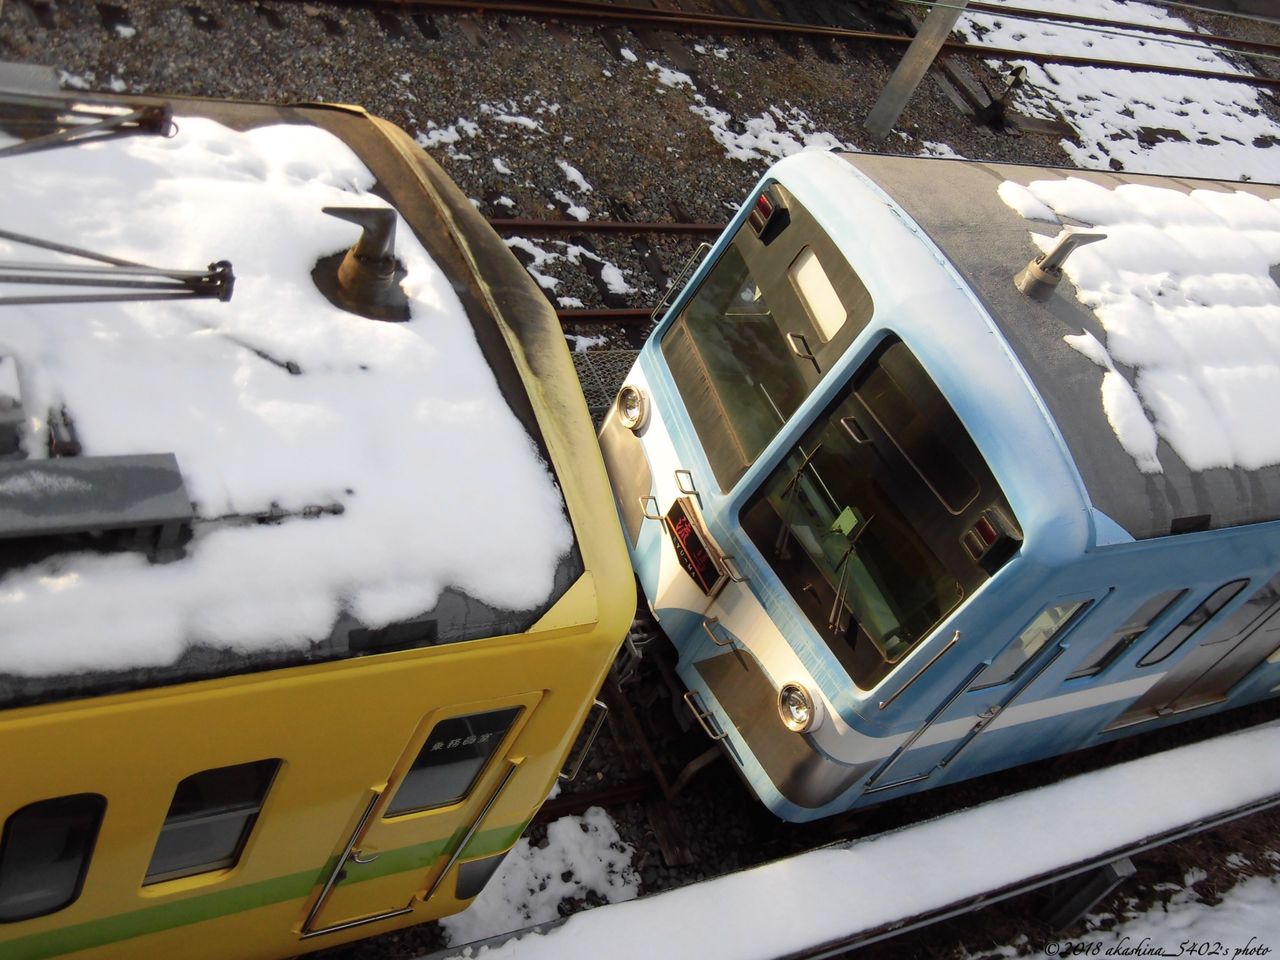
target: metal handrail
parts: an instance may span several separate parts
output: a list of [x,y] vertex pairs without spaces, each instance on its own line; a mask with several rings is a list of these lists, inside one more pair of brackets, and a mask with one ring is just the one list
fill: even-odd
[[652,321],[657,322],[674,301],[680,290],[711,249],[711,244],[703,242],[698,247],[668,287],[650,315]]
[[571,772],[567,773],[562,769],[558,776],[559,781],[572,782],[579,773],[585,759],[597,737],[609,712],[608,706],[601,699],[596,699],[590,709],[600,708],[598,718],[592,729],[582,750],[578,753],[577,760]]
[[946,645],[888,698],[878,702],[878,709],[884,710],[891,704],[939,660],[942,656],[953,648],[960,640],[961,632],[957,629]]

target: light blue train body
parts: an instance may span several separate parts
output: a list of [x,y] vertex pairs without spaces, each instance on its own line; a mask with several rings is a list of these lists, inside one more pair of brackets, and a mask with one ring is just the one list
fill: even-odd
[[[657,325],[600,434],[642,590],[677,651],[688,703],[764,803],[786,820],[808,820],[1275,695],[1280,676],[1280,468],[1193,470],[1162,440],[1162,473],[1143,473],[1109,426],[1101,396],[1103,369],[1063,342],[1062,336],[1106,333],[1066,280],[1044,301],[1019,292],[1013,279],[1039,251],[1030,236],[1058,231],[1026,220],[997,197],[999,185],[1083,176],[1108,190],[1131,183],[1172,190],[1236,190],[1237,186],[997,165],[813,152],[786,159],[771,170]],[[1248,185],[1280,213],[1280,188]],[[1280,291],[1272,305],[1280,329]]]

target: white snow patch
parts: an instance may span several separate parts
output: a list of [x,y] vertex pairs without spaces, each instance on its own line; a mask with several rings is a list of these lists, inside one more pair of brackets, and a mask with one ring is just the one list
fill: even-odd
[[656,72],[659,83],[664,86],[675,88],[684,86],[693,89],[694,85],[692,78],[687,74],[664,66],[654,61],[648,61],[645,66],[652,72]]
[[1070,346],[1104,369],[1112,369],[1111,359],[1104,346],[1090,331],[1085,331],[1081,334],[1073,336],[1069,335],[1063,338]]
[[848,149],[845,144],[832,134],[815,130],[812,120],[800,109],[789,105],[785,111],[772,105],[766,113],[758,117],[736,120],[727,113],[708,104],[698,93],[690,110],[708,122],[712,136],[721,144],[729,158],[743,161],[776,160],[807,149]]
[[559,296],[557,299],[557,305],[564,309],[580,309],[584,307],[583,301],[577,297]]
[[122,39],[130,39],[134,37],[138,31],[136,27],[128,24],[116,24],[113,28],[115,34]]
[[568,180],[573,184],[582,192],[592,192],[593,188],[580,171],[568,162],[562,159],[558,159],[557,164]]
[[1048,206],[1039,200],[1025,187],[1013,181],[1003,181],[998,188],[998,195],[1005,204],[1017,212],[1025,219],[1041,221],[1055,224],[1059,223],[1058,218]]
[[[603,334],[592,336],[569,334],[565,334],[567,340],[571,345],[574,352],[579,353],[605,346],[608,341],[607,336]],[[581,306],[580,300],[577,305]]]
[[1212,905],[1205,903],[1191,890],[1180,891],[1169,902],[1140,913],[1130,914],[1120,925],[1101,931],[1093,924],[1085,939],[1092,949],[1095,943],[1100,956],[1136,956],[1141,945],[1167,956],[1195,949],[1193,945],[1208,944],[1215,950],[1222,944],[1221,956],[1229,957],[1261,957],[1271,953],[1280,941],[1280,912],[1275,908],[1280,899],[1280,877],[1249,877],[1221,895],[1221,901]]
[[571,197],[562,191],[556,190],[553,195],[556,200],[565,206],[568,215],[580,221],[585,221],[589,219],[589,210],[585,207],[574,203]]
[[495,156],[491,160],[493,166],[496,172],[501,175],[508,176],[513,174],[513,172],[506,164],[503,159]]
[[545,844],[534,848],[527,838],[521,838],[507,856],[499,870],[468,910],[439,921],[451,944],[467,943],[530,925],[558,919],[560,902],[581,898],[592,892],[612,904],[634,899],[639,894],[639,878],[632,866],[632,847],[622,841],[611,818],[602,808],[592,807],[582,817],[568,816],[549,824]]
[[576,266],[581,264],[584,259],[601,264],[602,277],[611,292],[625,295],[635,293],[636,289],[627,282],[625,272],[615,265],[583,247],[560,241],[550,241],[547,246],[559,248],[560,252],[555,252],[522,237],[509,237],[505,241],[509,247],[523,251],[533,260],[525,264],[526,269],[543,288],[553,292],[561,280],[545,273],[545,268],[560,262],[568,262]]
[[[1076,288],[1079,301],[1092,309],[1107,335],[1105,345],[1067,338],[1071,345],[1108,369],[1101,391],[1105,411],[1120,442],[1145,472],[1160,470],[1154,448],[1158,434],[1195,471],[1227,466],[1254,469],[1280,462],[1280,432],[1274,428],[1274,411],[1280,409],[1280,288],[1269,272],[1280,259],[1280,203],[1237,191],[1199,189],[1186,193],[1170,188],[1130,184],[1111,189],[1074,177],[1034,181],[1024,188],[1006,183],[998,191],[1006,204],[1022,213],[1045,207],[1057,218],[1095,225],[1107,238],[1075,250],[1063,269]],[[1044,251],[1053,244],[1054,238],[1032,232],[1031,239]],[[1118,363],[1135,369],[1132,384],[1114,368]]]
[[942,142],[930,141],[923,141],[920,155],[941,158],[960,159],[964,159],[962,155],[957,152],[948,144]]
[[630,48],[622,47],[620,51],[621,56],[627,61],[633,63],[638,61],[638,57],[636,55]]
[[[607,262],[602,262],[602,278],[610,292],[618,294],[628,294],[636,292],[636,288],[628,284],[622,271],[614,264]],[[592,256],[592,260],[600,258]]]
[[528,129],[541,132],[543,127],[537,121],[523,115],[507,114],[495,114],[494,118],[499,121],[504,123],[521,126]]
[[59,83],[61,87],[79,90],[89,90],[93,87],[94,74],[79,75],[71,73],[65,70],[59,69],[58,72]]
[[[201,518],[341,503],[343,515],[271,525],[199,526],[183,560],[157,566],[134,554],[70,554],[8,573],[0,583],[5,619],[0,658],[7,672],[30,674],[170,663],[194,642],[241,650],[306,644],[326,636],[344,610],[374,627],[430,610],[448,585],[494,605],[521,610],[540,604],[552,587],[556,561],[573,541],[554,482],[502,397],[453,288],[402,219],[396,243],[413,318],[402,324],[363,320],[336,308],[315,288],[310,273],[317,259],[350,246],[359,228],[321,212],[322,206],[385,205],[369,191],[375,179],[348,147],[321,129],[282,124],[238,133],[204,118],[179,117],[176,138],[130,138],[7,159],[6,174],[22,188],[0,192],[0,219],[7,228],[145,263],[188,268],[227,258],[236,272],[232,302],[206,301],[12,307],[0,313],[0,340],[23,366],[24,401],[32,411],[67,405],[89,456],[173,452]],[[528,520],[512,526],[502,512],[457,507],[517,501],[532,504]],[[252,351],[299,364],[303,374],[294,377]],[[0,242],[0,257],[33,259],[33,252]],[[451,469],[439,470],[441,451],[448,451]]]
[[477,124],[465,118],[459,118],[456,122],[446,127],[441,127],[433,121],[428,121],[427,130],[418,134],[415,139],[424,149],[433,149],[440,146],[457,144],[464,136],[470,138],[474,137],[480,132]]

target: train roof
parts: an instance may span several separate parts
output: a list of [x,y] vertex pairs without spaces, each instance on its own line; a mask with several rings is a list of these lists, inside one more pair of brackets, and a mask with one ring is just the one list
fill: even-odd
[[[1173,178],[958,160],[843,154],[844,159],[870,179],[921,227],[985,306],[1044,401],[1074,460],[1092,504],[1136,539],[1280,519],[1280,433],[1272,419],[1280,404],[1280,185]],[[1069,255],[1064,268],[1067,278],[1047,301],[1040,302],[1018,291],[1013,280],[1031,260],[1044,253],[1064,228],[1107,235]]]
[[[12,300],[87,289],[38,283],[0,285],[0,597],[6,625],[0,640],[0,707],[87,695],[523,632],[576,581],[584,568],[527,381],[540,356],[566,349],[547,302],[445,174],[399,130],[354,108],[95,96],[83,101],[26,95],[0,118],[0,167],[11,186],[0,199],[2,273],[151,284],[109,288],[108,293],[173,295],[167,300],[25,303]],[[68,129],[102,141],[6,156],[2,148]],[[369,303],[350,292],[394,269]],[[394,225],[394,251],[381,248],[387,220]],[[188,296],[213,284],[216,296]]]

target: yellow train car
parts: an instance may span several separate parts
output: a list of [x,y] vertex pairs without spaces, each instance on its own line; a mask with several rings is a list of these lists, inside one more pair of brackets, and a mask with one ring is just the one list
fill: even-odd
[[[0,170],[12,188],[0,202],[0,374],[0,609],[6,625],[0,644],[0,955],[7,960],[142,957],[286,958],[465,909],[534,815],[566,761],[634,612],[634,582],[589,418],[553,310],[506,248],[438,166],[399,129],[349,106],[282,107],[149,98],[70,100],[29,94],[0,123]],[[383,400],[365,388],[381,377],[392,385]],[[477,388],[471,400],[449,401],[463,385]]]

